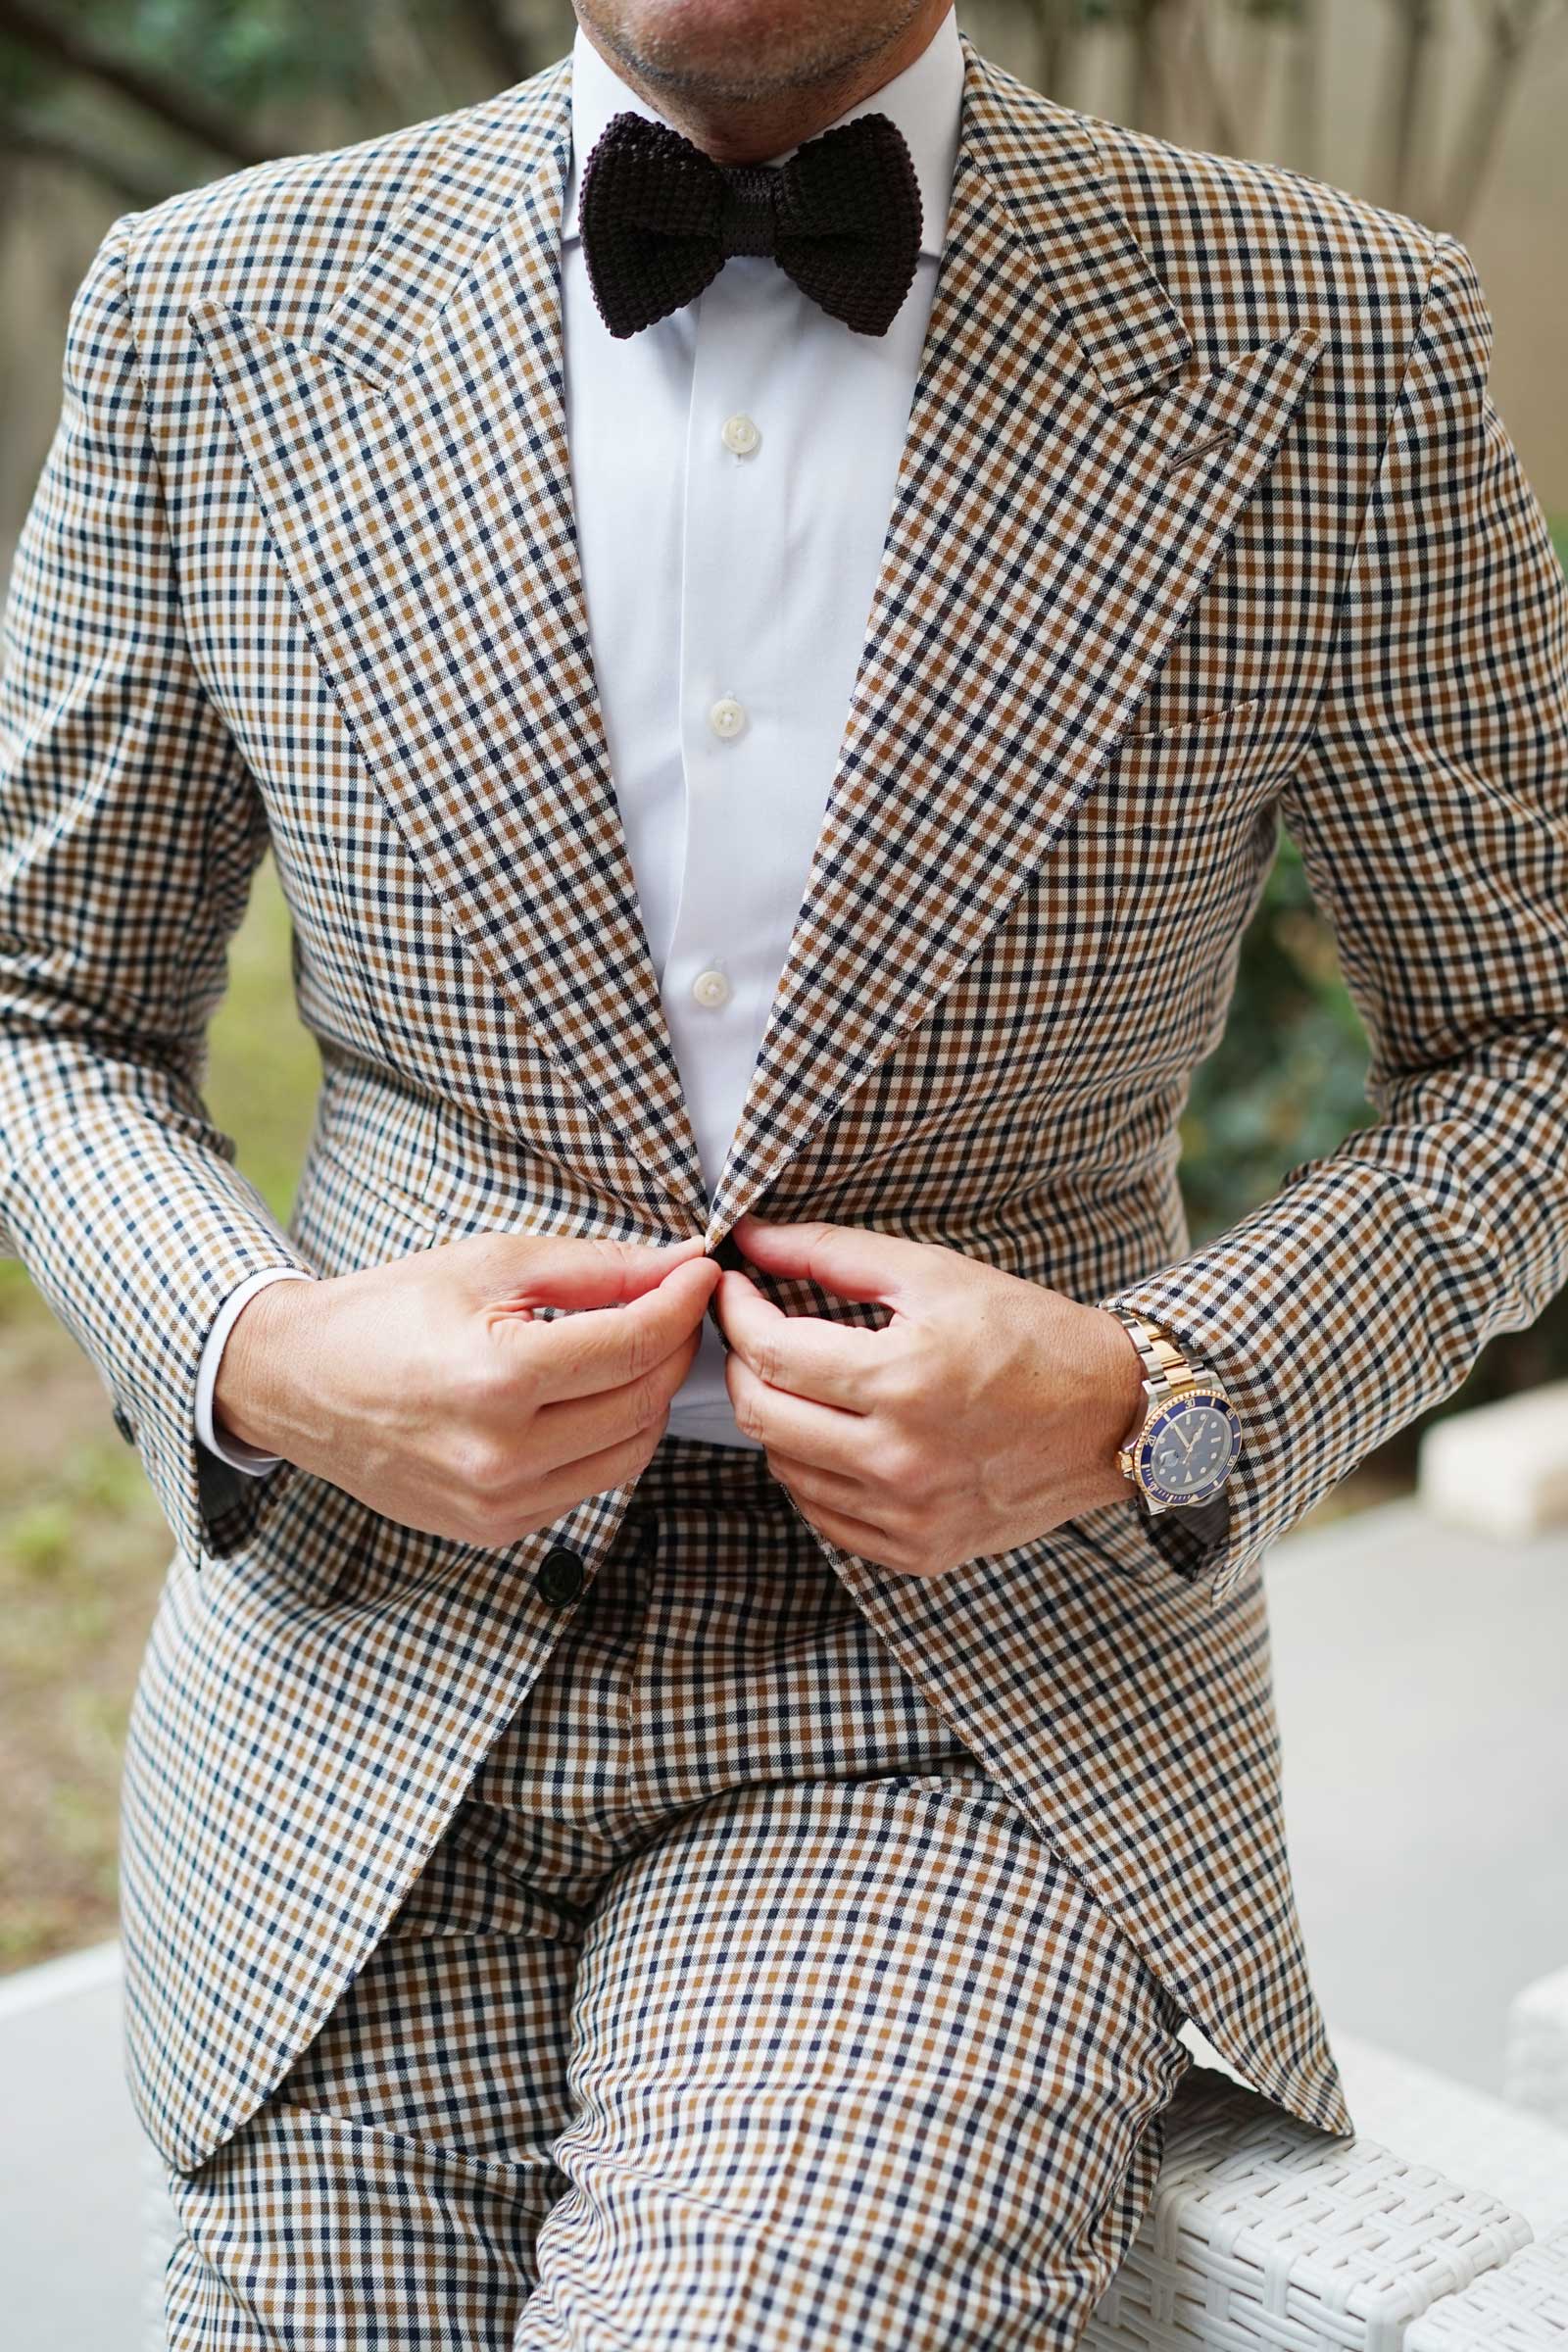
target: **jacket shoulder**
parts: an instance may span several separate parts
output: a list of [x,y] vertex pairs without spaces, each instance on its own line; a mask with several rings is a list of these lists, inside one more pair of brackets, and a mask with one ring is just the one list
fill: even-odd
[[1212,360],[1308,324],[1317,327],[1338,347],[1405,352],[1417,329],[1440,247],[1437,232],[1416,220],[1289,168],[1191,148],[1082,114],[1076,119],[1130,227],[1189,322],[1200,351]]
[[489,151],[504,156],[563,61],[558,61],[494,96],[348,145],[278,158],[239,170],[122,218],[127,288],[139,328],[156,336],[160,323],[181,319],[189,303],[214,296],[247,311],[280,334],[306,337],[393,220],[422,190],[439,191],[444,170],[459,165],[469,175]]

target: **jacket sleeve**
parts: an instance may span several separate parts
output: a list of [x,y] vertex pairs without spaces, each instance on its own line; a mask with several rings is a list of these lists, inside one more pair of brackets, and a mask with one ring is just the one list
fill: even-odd
[[1370,1040],[1368,1098],[1378,1117],[1328,1154],[1291,1167],[1277,1195],[1200,1250],[1104,1299],[1146,1312],[1207,1360],[1236,1403],[1246,1430],[1244,1454],[1223,1494],[1210,1506],[1147,1519],[1148,1536],[1174,1569],[1220,1596],[1245,1568],[1383,1440],[1457,1390],[1494,1333],[1528,1327],[1568,1278],[1568,594],[1542,514],[1488,392],[1492,323],[1467,251],[1443,235],[1337,623],[1329,679],[1306,752],[1283,795],[1281,812],[1336,938],[1342,969]]
[[67,332],[60,420],[18,545],[4,616],[0,703],[0,1250],[16,1256],[101,1373],[122,1437],[135,1445],[180,1549],[224,1554],[250,1531],[269,1481],[249,1480],[196,1443],[195,1396],[203,1339],[228,1293],[259,1267],[305,1265],[205,1111],[206,1024],[226,984],[226,950],[268,841],[264,812],[245,763],[195,675],[185,639],[125,289],[126,214],[109,229],[74,301]]

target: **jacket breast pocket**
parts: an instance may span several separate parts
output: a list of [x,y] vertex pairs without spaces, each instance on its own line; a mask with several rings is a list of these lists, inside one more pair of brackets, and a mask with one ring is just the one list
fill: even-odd
[[1276,797],[1288,768],[1270,720],[1269,697],[1260,692],[1177,724],[1129,729],[1115,744],[1092,796],[1129,838],[1136,832],[1165,838],[1191,828],[1248,819]]

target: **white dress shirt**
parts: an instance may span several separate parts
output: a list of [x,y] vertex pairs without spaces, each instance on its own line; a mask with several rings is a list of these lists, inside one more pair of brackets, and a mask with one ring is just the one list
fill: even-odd
[[[563,326],[568,443],[589,632],[614,787],[663,1007],[710,1192],[715,1184],[742,1106],[820,830],[865,635],[945,235],[960,123],[963,57],[952,9],[915,61],[836,120],[885,112],[905,134],[918,177],[923,223],[916,276],[885,336],[863,336],[826,314],[767,256],[730,256],[698,299],[622,341],[609,335],[594,302],[576,220],[579,166],[613,114],[626,110],[663,120],[612,72],[578,25],[571,54],[571,165],[562,222]],[[720,1336],[705,1316],[699,1350],[668,1413],[671,1434],[747,1446],[727,1397]],[[200,1359],[196,1410],[199,1439],[237,1467],[260,1474],[281,1458],[215,1435],[211,1400],[221,1347],[238,1309],[268,1281],[312,1276],[274,1267],[250,1276],[223,1303]]]

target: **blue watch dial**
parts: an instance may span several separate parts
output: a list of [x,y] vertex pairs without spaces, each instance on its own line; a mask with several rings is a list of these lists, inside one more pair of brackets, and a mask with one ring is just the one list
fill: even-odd
[[1198,1389],[1164,1404],[1151,1418],[1140,1446],[1139,1462],[1143,1486],[1159,1500],[1172,1504],[1207,1500],[1223,1487],[1239,1455],[1242,1442],[1240,1422],[1230,1401],[1215,1392]]

